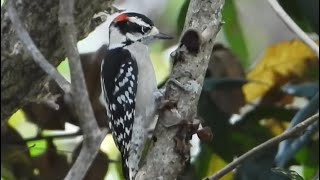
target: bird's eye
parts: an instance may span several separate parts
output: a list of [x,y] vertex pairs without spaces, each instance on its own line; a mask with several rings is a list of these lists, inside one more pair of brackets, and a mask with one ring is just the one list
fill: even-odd
[[150,30],[150,28],[148,27],[142,26],[142,32],[145,33],[149,32]]

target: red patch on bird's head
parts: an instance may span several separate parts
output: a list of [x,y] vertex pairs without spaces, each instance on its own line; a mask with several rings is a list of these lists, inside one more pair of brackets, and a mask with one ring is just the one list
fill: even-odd
[[122,14],[121,14],[114,19],[114,22],[118,22],[128,20],[128,15],[124,13]]

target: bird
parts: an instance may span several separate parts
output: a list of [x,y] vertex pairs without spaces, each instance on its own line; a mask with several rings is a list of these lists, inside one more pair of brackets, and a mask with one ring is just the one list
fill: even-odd
[[145,144],[156,124],[157,120],[156,104],[157,84],[155,73],[148,50],[148,45],[156,39],[171,39],[172,37],[161,32],[147,16],[133,12],[123,12],[114,18],[109,27],[109,44],[101,64],[101,83],[102,95],[109,120],[109,126],[116,145],[120,152],[122,161],[122,169],[123,175],[126,180],[134,180],[139,168],[139,164]]

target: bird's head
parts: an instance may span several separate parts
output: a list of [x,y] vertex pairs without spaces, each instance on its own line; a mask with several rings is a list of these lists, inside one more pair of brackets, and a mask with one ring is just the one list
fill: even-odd
[[144,15],[136,13],[122,13],[115,18],[110,25],[109,32],[109,47],[113,48],[120,47],[130,44],[134,42],[140,41],[141,43],[148,44],[155,39],[171,39],[171,37],[167,35],[160,32],[157,27],[155,27],[153,23],[149,18]]

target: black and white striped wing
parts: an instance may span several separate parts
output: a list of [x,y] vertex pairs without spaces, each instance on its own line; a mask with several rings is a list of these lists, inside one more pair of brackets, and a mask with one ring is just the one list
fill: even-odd
[[[128,159],[130,148],[130,143],[131,139],[135,113],[135,98],[136,98],[138,74],[137,64],[135,60],[131,55],[128,50],[120,48],[116,48],[108,51],[102,64],[101,71],[101,80],[102,88],[106,102],[107,106],[108,116],[110,120],[109,125],[113,135],[115,141],[122,156],[124,174],[126,177],[129,173],[127,168],[128,166]],[[127,166],[125,168],[124,162]]]

